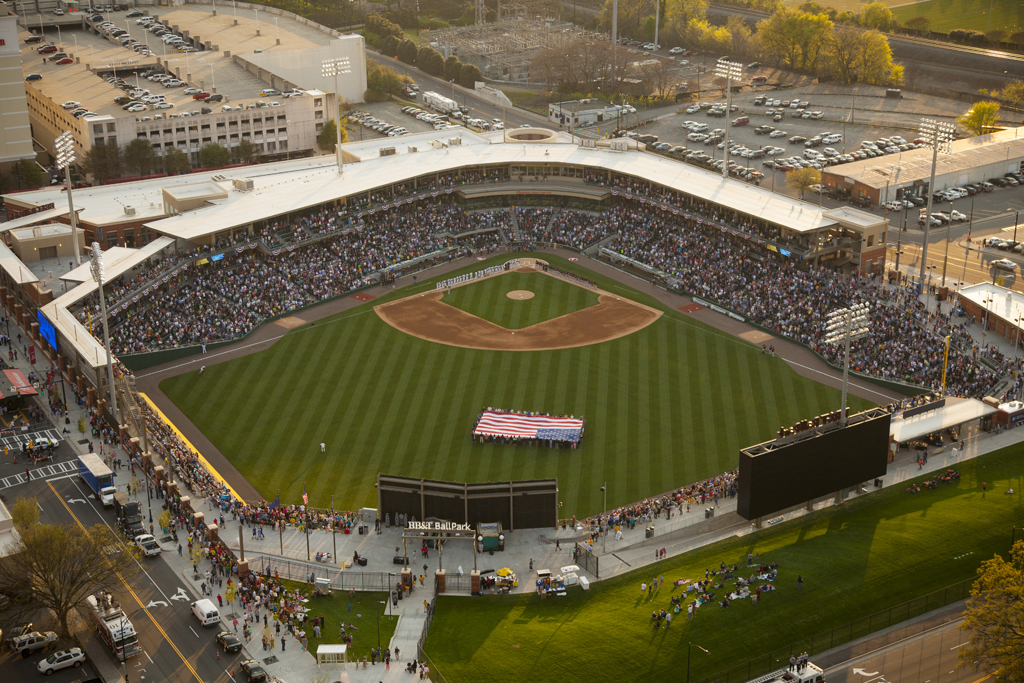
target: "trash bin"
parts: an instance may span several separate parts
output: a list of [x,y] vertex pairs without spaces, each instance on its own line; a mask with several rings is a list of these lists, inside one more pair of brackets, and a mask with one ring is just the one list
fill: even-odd
[[705,511],[705,519],[708,519],[710,516],[710,512],[708,508],[706,508]]
[[654,536],[654,526],[652,525],[646,528],[645,534],[645,538],[653,538]]

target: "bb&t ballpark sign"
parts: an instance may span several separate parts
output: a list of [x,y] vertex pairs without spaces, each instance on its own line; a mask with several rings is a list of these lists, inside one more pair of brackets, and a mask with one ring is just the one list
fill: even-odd
[[448,522],[409,522],[407,528],[410,530],[433,531],[472,531],[470,524],[464,524]]

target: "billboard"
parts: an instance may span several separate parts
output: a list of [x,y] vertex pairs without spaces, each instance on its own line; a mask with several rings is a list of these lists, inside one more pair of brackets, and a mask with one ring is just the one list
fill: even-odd
[[846,428],[833,422],[805,429],[778,439],[741,450],[739,459],[738,512],[742,518],[750,520],[766,516],[880,477],[886,473],[891,415],[884,410],[873,409],[850,417]]
[[41,310],[37,310],[37,317],[40,335],[48,342],[53,349],[57,350],[57,343],[55,329],[49,320],[42,314]]

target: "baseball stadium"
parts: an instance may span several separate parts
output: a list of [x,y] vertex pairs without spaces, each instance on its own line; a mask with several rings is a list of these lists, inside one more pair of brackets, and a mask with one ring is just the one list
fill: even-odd
[[[408,152],[383,154],[376,142],[346,144],[340,169],[329,159],[307,159],[75,190],[75,225],[58,189],[7,194],[8,231],[46,227],[104,251],[100,283],[85,264],[61,276],[63,293],[32,278],[14,247],[0,246],[2,299],[67,380],[76,399],[90,406],[160,483],[201,500],[215,494],[254,511],[304,504],[334,523],[358,523],[368,508],[390,526],[407,517],[476,524],[471,504],[500,509],[506,534],[535,533],[545,546],[572,545],[572,559],[603,564],[590,590],[547,601],[532,590],[481,595],[479,584],[434,593],[418,656],[432,662],[431,678],[446,681],[664,677],[684,671],[688,634],[698,633],[711,655],[694,669],[695,678],[736,683],[770,670],[807,636],[853,624],[842,643],[883,627],[870,619],[879,609],[915,600],[902,619],[933,607],[932,592],[965,585],[982,559],[1007,548],[1003,530],[1021,517],[1019,497],[985,499],[975,491],[978,477],[1010,486],[1015,445],[960,462],[956,479],[927,498],[891,485],[865,496],[858,478],[826,501],[816,492],[801,513],[759,517],[739,533],[708,518],[706,543],[683,529],[671,557],[640,543],[659,564],[617,565],[601,546],[621,529],[690,515],[690,505],[735,521],[740,452],[755,444],[790,438],[788,427],[840,409],[896,413],[936,392],[970,401],[1014,392],[1010,362],[982,362],[952,319],[924,320],[921,309],[895,294],[885,274],[886,220],[854,209],[824,209],[632,148],[587,147],[558,133],[533,130],[410,136]],[[728,611],[708,606],[668,628],[649,601],[677,605],[701,571],[740,565],[757,551],[788,600],[744,600]],[[523,502],[426,505],[424,487],[503,483],[512,488],[550,481],[549,494]],[[843,346],[828,339],[829,315],[851,305],[866,311],[872,333],[849,344],[849,397],[843,392]],[[417,481],[419,501],[404,508],[384,477]],[[606,656],[593,651],[614,633],[617,646]],[[973,559],[947,562],[963,546]],[[796,647],[814,652],[828,649],[819,641]],[[955,538],[940,534],[955,519]],[[105,326],[113,358],[106,362]]]

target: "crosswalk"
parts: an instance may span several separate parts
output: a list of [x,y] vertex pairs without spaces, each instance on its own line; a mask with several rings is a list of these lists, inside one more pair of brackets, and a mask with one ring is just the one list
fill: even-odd
[[21,444],[31,442],[29,441],[37,442],[43,439],[49,439],[58,442],[62,440],[61,433],[55,429],[47,429],[47,430],[32,432],[5,432],[0,438],[0,443],[11,448],[20,448]]
[[78,472],[77,461],[57,462],[56,463],[29,471],[27,476],[23,473],[0,479],[0,490],[2,490],[31,481],[74,473]]

